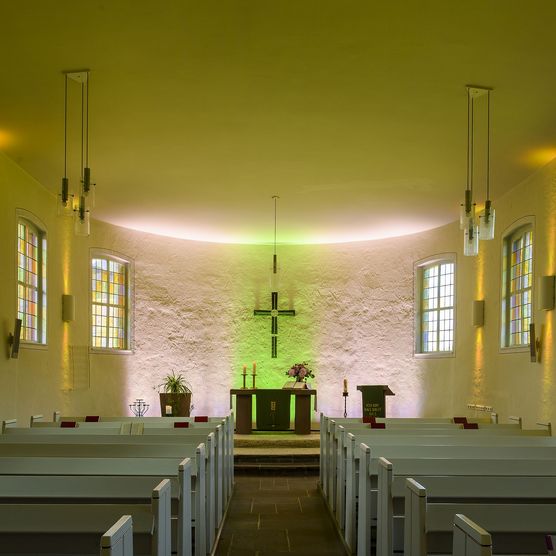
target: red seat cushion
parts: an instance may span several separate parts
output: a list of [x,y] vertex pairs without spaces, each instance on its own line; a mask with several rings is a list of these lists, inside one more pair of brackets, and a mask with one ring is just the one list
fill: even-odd
[[99,416],[91,415],[87,415],[85,418],[85,422],[98,422],[100,421],[100,417]]
[[479,425],[476,423],[469,423],[465,422],[467,423],[463,423],[463,428],[466,429],[479,429]]
[[208,416],[195,416],[194,421],[197,422],[208,422]]
[[467,423],[467,418],[465,417],[454,417],[453,420],[454,423],[457,424],[463,424]]
[[189,428],[189,422],[174,422],[174,428]]
[[75,428],[77,425],[78,424],[74,421],[61,421],[60,426],[62,428]]
[[372,416],[364,416],[363,419],[363,423],[376,423],[376,417]]
[[386,428],[386,424],[384,423],[379,423],[375,422],[370,424],[370,428],[375,429],[384,429]]

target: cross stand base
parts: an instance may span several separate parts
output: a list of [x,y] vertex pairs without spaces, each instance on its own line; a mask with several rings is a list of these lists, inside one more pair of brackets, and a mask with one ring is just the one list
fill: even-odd
[[347,398],[349,395],[349,393],[347,392],[343,392],[344,404],[344,418],[347,418]]

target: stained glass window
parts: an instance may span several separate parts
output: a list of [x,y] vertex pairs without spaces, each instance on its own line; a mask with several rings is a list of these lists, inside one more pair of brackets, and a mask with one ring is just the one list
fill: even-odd
[[420,351],[424,353],[445,352],[452,352],[454,343],[454,274],[455,266],[453,262],[439,262],[421,267],[422,276],[421,297],[421,321],[420,325],[421,347]]
[[17,254],[18,258],[17,265],[18,274],[17,279],[17,318],[22,320],[21,339],[26,342],[46,344],[46,241],[45,234],[29,221],[24,219],[19,219],[17,225]]
[[128,324],[129,300],[129,263],[121,260],[106,256],[94,256],[92,260],[91,274],[92,280],[92,310],[91,314],[92,322],[92,347],[119,350],[129,350],[129,328]]
[[518,230],[506,239],[505,248],[504,274],[505,280],[505,297],[503,305],[504,311],[504,326],[503,335],[505,347],[514,347],[525,346],[529,344],[529,327],[531,323],[532,315],[533,251],[533,235],[531,227],[525,227]]

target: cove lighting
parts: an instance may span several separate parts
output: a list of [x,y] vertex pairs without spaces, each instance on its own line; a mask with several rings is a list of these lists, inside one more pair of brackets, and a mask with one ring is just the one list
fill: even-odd
[[[439,227],[438,223],[433,223],[415,220],[402,223],[395,223],[376,228],[371,231],[364,230],[358,231],[335,232],[317,231],[312,233],[295,235],[285,235],[285,239],[279,243],[283,245],[311,245],[348,243],[381,240],[406,236],[428,231]],[[228,234],[213,231],[206,228],[193,228],[175,227],[164,223],[144,222],[139,222],[132,220],[113,219],[110,223],[124,228],[155,235],[177,239],[212,243],[227,244],[266,245],[273,241],[266,235],[250,234],[246,233]],[[441,222],[441,226],[446,224]]]

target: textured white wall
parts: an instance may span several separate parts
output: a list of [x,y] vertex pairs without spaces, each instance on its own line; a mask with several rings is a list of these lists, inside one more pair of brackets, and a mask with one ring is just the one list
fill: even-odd
[[[0,272],[0,321],[6,335],[15,315],[15,208],[27,208],[47,223],[49,235],[49,345],[47,350],[22,349],[19,361],[0,359],[0,419],[61,410],[66,413],[129,413],[127,405],[137,397],[145,397],[156,410],[157,398],[153,387],[172,369],[183,373],[193,386],[196,413],[223,413],[228,407],[228,388],[240,385],[241,364],[258,362],[258,387],[279,386],[287,379],[283,373],[292,363],[308,359],[317,376],[314,383],[319,393],[319,410],[339,415],[343,410],[342,379],[347,376],[350,385],[349,414],[358,415],[361,395],[355,391],[355,384],[387,383],[397,394],[388,401],[390,415],[440,415],[465,414],[468,401],[492,405],[504,416],[521,413],[529,425],[539,419],[554,418],[553,312],[535,315],[538,324],[545,323],[545,360],[540,364],[529,364],[527,353],[502,354],[499,349],[499,296],[501,232],[516,219],[529,214],[536,215],[536,273],[554,273],[556,200],[555,185],[556,164],[552,164],[497,202],[498,220],[497,239],[481,246],[481,257],[472,260],[461,255],[461,234],[456,224],[421,234],[380,241],[316,246],[279,246],[281,273],[280,308],[296,308],[297,317],[280,319],[279,359],[270,359],[270,319],[252,316],[254,307],[269,308],[271,247],[211,244],[163,238],[93,222],[91,238],[73,238],[70,221],[56,218],[54,198],[5,157],[0,157],[0,186],[2,211],[0,255],[3,262]],[[91,354],[91,388],[72,392],[68,346],[88,344],[89,248],[104,247],[135,260],[134,351],[131,355]],[[435,359],[414,358],[414,262],[445,251],[457,253],[457,308],[456,357]],[[64,326],[60,318],[60,301],[62,292],[76,295],[76,322]],[[484,296],[486,303],[486,325],[479,332],[471,326],[471,301]]]

